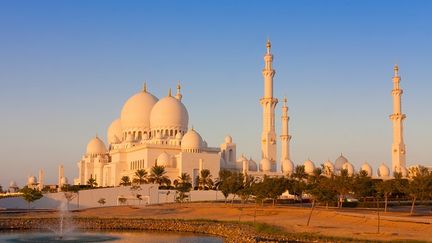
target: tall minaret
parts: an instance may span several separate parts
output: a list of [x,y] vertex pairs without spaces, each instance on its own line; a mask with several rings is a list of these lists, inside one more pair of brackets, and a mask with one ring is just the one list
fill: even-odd
[[393,88],[392,92],[393,100],[393,114],[389,116],[393,123],[393,133],[392,156],[392,168],[393,172],[401,172],[401,168],[406,168],[406,150],[403,137],[403,121],[406,117],[406,115],[402,113],[401,104],[401,97],[404,91],[400,87],[400,81],[401,79],[398,74],[399,69],[397,65],[394,66]]
[[281,162],[285,160],[291,160],[290,155],[290,145],[291,135],[289,135],[289,125],[288,127],[289,121],[288,110],[286,97],[284,97],[283,102],[281,120],[282,118],[282,129],[280,137],[281,141]]
[[263,127],[261,140],[262,148],[262,158],[265,158],[269,160],[275,164],[277,151],[276,148],[275,118],[275,108],[279,100],[273,97],[273,78],[275,74],[275,71],[272,67],[273,56],[271,53],[271,44],[269,40],[268,40],[266,45],[267,51],[264,57],[265,66],[262,72],[264,79],[264,96],[259,100],[263,108]]

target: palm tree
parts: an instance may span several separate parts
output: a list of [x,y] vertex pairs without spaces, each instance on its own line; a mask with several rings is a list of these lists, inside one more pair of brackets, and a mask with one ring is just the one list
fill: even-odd
[[140,185],[146,183],[147,183],[148,172],[147,171],[143,169],[140,169],[135,172],[135,178],[133,179],[133,183],[136,184]]
[[98,185],[95,178],[92,177],[92,174],[91,177],[88,179],[87,184],[88,185],[91,187],[96,187]]
[[129,176],[122,176],[121,180],[120,181],[119,185],[124,186],[130,186],[131,184],[131,182]]
[[178,195],[175,199],[179,202],[183,202],[186,198],[187,200],[188,196],[186,193],[190,191],[192,187],[192,185],[191,180],[192,182],[191,176],[187,173],[182,173],[174,182],[175,187],[179,194]]
[[171,182],[168,177],[168,176],[164,175],[167,173],[164,166],[160,166],[156,165],[151,168],[151,170],[150,175],[148,180],[150,183],[154,183],[159,184],[159,186],[171,184]]
[[207,169],[203,169],[200,174],[199,179],[198,177],[199,187],[201,189],[207,190],[211,188],[212,188],[214,183],[213,182],[211,172]]

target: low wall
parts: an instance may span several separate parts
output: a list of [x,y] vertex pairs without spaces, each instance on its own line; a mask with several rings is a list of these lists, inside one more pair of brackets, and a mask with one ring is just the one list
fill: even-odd
[[[80,208],[80,209],[100,206],[99,199],[104,198],[105,202],[104,206],[115,206],[120,204],[118,198],[122,197],[127,199],[125,204],[130,205],[136,205],[149,203],[155,205],[158,201],[158,185],[154,184],[142,184],[139,190],[131,190],[131,186],[83,190],[79,191],[75,197],[69,202],[69,209],[71,210]],[[67,202],[64,192],[60,192],[56,193],[47,193],[40,199],[30,204],[30,208],[35,209],[57,209],[59,208]],[[8,198],[0,199],[0,208],[15,209],[27,209],[29,204],[20,197],[13,198]],[[142,195],[142,200],[138,200],[137,195],[138,194]]]
[[[102,206],[114,206],[119,205],[119,197],[127,198],[126,199],[125,205],[140,205],[147,204],[170,203],[175,202],[176,192],[175,190],[158,190],[158,184],[142,184],[138,190],[131,190],[131,186],[109,188],[105,188],[85,190],[81,190],[69,203],[69,210],[97,207],[101,206],[98,202],[99,199],[104,198],[106,203]],[[40,199],[30,204],[30,208],[35,209],[58,209],[67,202],[64,192],[60,192],[58,193],[47,193]],[[210,191],[192,191],[189,193],[190,197],[190,201],[196,202],[199,201],[211,201],[224,200],[223,194],[219,191],[208,190]],[[13,209],[27,209],[29,205],[20,197],[0,199],[0,208]],[[137,194],[141,195],[142,200],[138,200]]]

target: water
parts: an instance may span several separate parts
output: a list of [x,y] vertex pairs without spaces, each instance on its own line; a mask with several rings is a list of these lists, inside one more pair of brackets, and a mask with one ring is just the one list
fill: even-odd
[[70,243],[75,242],[106,242],[139,243],[143,242],[145,243],[149,242],[156,243],[223,243],[223,238],[212,236],[187,233],[156,232],[147,232],[135,231],[133,232],[97,232],[99,233],[88,232],[78,233],[80,232],[71,233],[61,236],[54,233],[36,232],[30,232],[10,233],[0,234],[0,242],[22,243],[57,242],[66,242]]

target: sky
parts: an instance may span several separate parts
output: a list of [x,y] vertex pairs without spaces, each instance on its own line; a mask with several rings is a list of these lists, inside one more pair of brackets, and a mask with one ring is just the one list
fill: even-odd
[[[21,187],[29,175],[37,175],[39,169],[45,169],[46,183],[56,183],[58,164],[64,164],[66,176],[72,181],[78,174],[77,164],[84,152],[88,141],[97,134],[105,140],[107,127],[118,117],[125,101],[141,89],[143,82],[147,81],[148,90],[159,98],[166,96],[170,87],[174,89],[179,79],[182,85],[183,101],[189,112],[189,125],[194,127],[211,146],[218,147],[229,133],[237,145],[237,156],[244,154],[259,162],[262,113],[259,101],[263,94],[263,79],[261,73],[266,39],[271,38],[276,74],[274,80],[274,94],[281,101],[284,94],[288,99],[291,139],[291,156],[296,165],[310,158],[317,165],[328,159],[334,161],[342,152],[358,169],[365,160],[376,169],[382,163],[391,164],[392,126],[388,116],[392,113],[392,84],[393,66],[397,63],[400,68],[403,110],[407,115],[405,122],[405,139],[408,165],[417,164],[431,165],[432,115],[429,108],[432,103],[430,68],[432,64],[432,1],[402,1],[398,0],[270,1],[118,1],[103,0],[83,1],[18,1],[0,1],[0,185],[7,186],[10,180],[16,180]],[[281,102],[276,109],[276,128],[280,131]]]

